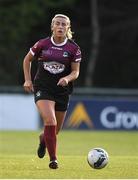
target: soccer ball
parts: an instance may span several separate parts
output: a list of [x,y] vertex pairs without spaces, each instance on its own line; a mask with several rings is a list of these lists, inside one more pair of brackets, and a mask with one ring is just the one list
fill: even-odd
[[103,168],[108,164],[109,158],[108,154],[104,149],[100,148],[94,148],[90,150],[87,157],[88,164],[93,168],[96,169],[101,169]]

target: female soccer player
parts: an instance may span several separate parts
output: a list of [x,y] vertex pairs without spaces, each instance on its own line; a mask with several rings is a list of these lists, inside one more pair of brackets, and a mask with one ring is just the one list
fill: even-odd
[[[52,36],[44,39],[39,40],[30,50],[25,57],[23,62],[24,78],[25,78],[24,87],[25,91],[30,92],[34,92],[34,97],[36,105],[41,116],[43,120],[44,126],[44,132],[40,136],[40,142],[39,147],[37,153],[39,158],[43,158],[45,156],[46,148],[47,148],[49,154],[50,160],[49,167],[53,169],[58,168],[58,163],[56,154],[57,140],[56,136],[61,128],[65,117],[69,102],[69,97],[72,92],[73,88],[73,81],[78,78],[79,74],[80,65],[81,57],[81,52],[79,47],[72,39],[71,25],[69,17],[62,14],[58,14],[53,17],[51,25]],[[31,76],[31,68],[30,63],[35,59],[37,59],[38,64],[36,73],[33,82]]]

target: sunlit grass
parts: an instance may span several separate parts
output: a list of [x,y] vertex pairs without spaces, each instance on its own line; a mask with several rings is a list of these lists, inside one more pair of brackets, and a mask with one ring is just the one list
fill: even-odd
[[[55,170],[51,170],[48,166],[49,160],[47,155],[44,159],[39,159],[36,155],[36,151],[38,144],[38,138],[39,132],[0,132],[0,178],[11,178],[44,179],[94,179],[110,178],[119,179],[138,178],[138,142],[137,144],[138,136],[138,132],[125,132],[103,131],[105,132],[97,131],[62,131],[58,138],[58,153],[59,169]],[[107,150],[109,154],[109,162],[107,166],[103,169],[99,170],[95,170],[90,167],[87,162],[87,154],[89,150],[94,147],[101,147]]]

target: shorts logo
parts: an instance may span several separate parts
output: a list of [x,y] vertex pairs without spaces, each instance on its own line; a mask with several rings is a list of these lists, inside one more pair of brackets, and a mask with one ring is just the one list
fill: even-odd
[[48,71],[52,74],[58,74],[64,71],[65,67],[65,65],[57,62],[52,61],[54,62],[45,62],[43,63],[44,69]]
[[39,91],[36,93],[36,97],[40,97],[41,95],[41,91]]

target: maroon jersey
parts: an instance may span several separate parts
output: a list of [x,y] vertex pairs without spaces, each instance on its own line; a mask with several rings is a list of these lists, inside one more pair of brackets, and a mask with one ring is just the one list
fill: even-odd
[[53,37],[49,38],[48,36],[48,38],[40,40],[31,48],[30,49],[31,54],[36,57],[38,62],[37,72],[34,79],[34,87],[38,88],[43,89],[50,92],[51,93],[66,93],[70,94],[72,90],[72,82],[69,83],[68,86],[63,87],[61,86],[57,86],[57,84],[60,78],[69,75],[71,72],[71,62],[78,63],[81,61],[81,52],[79,46],[73,41],[66,38],[64,42],[60,44],[55,44],[53,40]]

